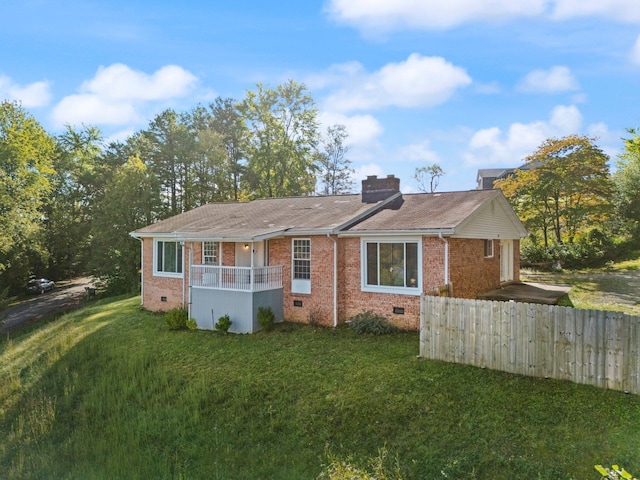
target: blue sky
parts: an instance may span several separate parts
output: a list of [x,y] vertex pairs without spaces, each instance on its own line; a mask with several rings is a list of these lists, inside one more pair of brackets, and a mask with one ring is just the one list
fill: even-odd
[[354,164],[357,181],[371,174],[400,176],[403,192],[415,191],[414,168],[436,163],[446,172],[437,191],[474,189],[477,169],[517,166],[546,139],[575,133],[598,137],[597,144],[615,160],[627,128],[640,126],[640,0],[286,0],[263,2],[245,0],[170,2],[162,1],[0,0],[3,27],[0,33],[0,99],[18,100],[50,133],[58,133],[67,125],[100,127],[106,139],[121,139],[144,127],[165,108],[187,111],[218,96],[240,99],[258,83],[273,87],[289,79],[304,82],[315,100],[322,125],[345,124],[349,133],[349,158]]

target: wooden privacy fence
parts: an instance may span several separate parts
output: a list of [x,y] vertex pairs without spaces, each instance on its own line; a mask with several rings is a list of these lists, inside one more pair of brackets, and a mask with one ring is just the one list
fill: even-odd
[[617,312],[575,309],[568,307],[524,303],[472,300],[424,295],[421,300],[420,355],[425,358],[461,363],[535,377],[555,378],[605,388],[640,394],[640,317]]

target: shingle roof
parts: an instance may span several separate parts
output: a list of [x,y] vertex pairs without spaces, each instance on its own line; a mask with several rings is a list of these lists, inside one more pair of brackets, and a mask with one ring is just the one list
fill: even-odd
[[284,198],[262,199],[241,203],[212,203],[158,222],[152,225],[134,231],[134,236],[145,236],[173,234],[182,237],[200,238],[205,237],[235,239],[246,239],[283,232],[329,232],[379,206],[382,202],[373,204],[362,203],[360,195],[289,197]]
[[498,190],[473,190],[467,191],[424,194],[405,194],[402,198],[402,203],[391,208],[382,210],[369,218],[348,229],[355,232],[378,231],[443,230],[454,229],[461,224],[470,216],[488,201],[501,195]]
[[[429,231],[436,230],[452,230],[461,225],[485,204],[495,198],[500,197],[506,202],[499,190],[473,190],[469,191],[396,195],[393,202],[362,203],[361,195],[347,195],[312,197],[293,197],[256,200],[244,203],[215,203],[206,205],[137,230],[131,234],[137,237],[162,236],[172,236],[183,239],[207,238],[231,241],[258,240],[281,235],[319,234],[339,231],[345,233]],[[384,203],[389,204],[382,209]]]

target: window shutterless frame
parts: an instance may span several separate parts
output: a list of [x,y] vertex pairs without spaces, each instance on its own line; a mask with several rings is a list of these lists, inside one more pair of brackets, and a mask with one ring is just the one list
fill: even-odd
[[182,278],[183,274],[183,245],[179,242],[154,239],[154,276],[161,276]]
[[202,263],[206,265],[220,265],[220,243],[211,241],[202,241]]
[[399,237],[395,238],[361,238],[361,254],[362,258],[361,287],[363,291],[415,295],[420,295],[422,280],[422,243],[420,238]]
[[292,283],[291,287],[292,293],[300,293],[307,294],[311,293],[311,240],[308,238],[292,238]]

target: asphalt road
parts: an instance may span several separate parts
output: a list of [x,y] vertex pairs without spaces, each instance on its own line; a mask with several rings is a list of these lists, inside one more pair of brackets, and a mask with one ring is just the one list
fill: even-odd
[[78,278],[66,282],[56,283],[56,288],[49,292],[42,294],[33,296],[0,312],[0,334],[5,333],[19,326],[34,322],[42,318],[58,312],[68,311],[78,307],[87,297],[85,287],[91,286],[91,278]]

